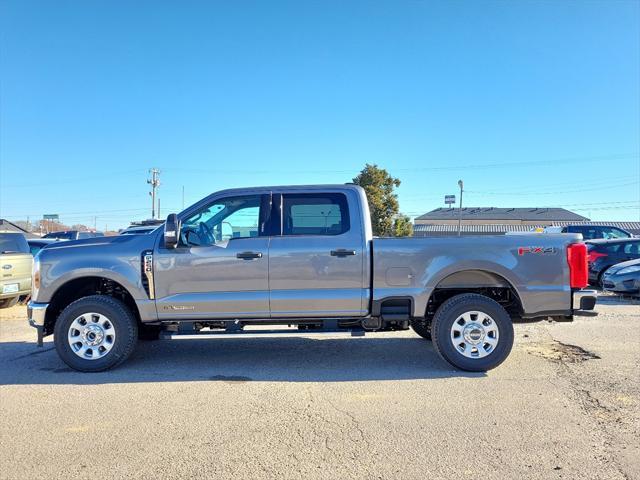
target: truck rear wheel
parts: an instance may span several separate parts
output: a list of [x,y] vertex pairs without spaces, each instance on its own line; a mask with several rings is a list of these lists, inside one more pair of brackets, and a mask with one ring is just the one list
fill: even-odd
[[410,324],[415,333],[427,340],[432,341],[431,328],[431,322],[424,319],[412,319]]
[[94,372],[106,370],[120,364],[129,357],[135,348],[138,337],[137,323],[134,316],[124,303],[112,297],[100,295],[95,295],[82,298],[72,303],[64,309],[56,321],[54,333],[54,341],[57,352],[64,362],[73,369],[85,372]]
[[454,296],[442,304],[437,311],[432,321],[431,330],[435,347],[442,358],[457,368],[468,371],[481,372],[495,368],[507,358],[512,348],[514,337],[513,325],[509,315],[501,305],[492,299],[478,294],[469,293]]

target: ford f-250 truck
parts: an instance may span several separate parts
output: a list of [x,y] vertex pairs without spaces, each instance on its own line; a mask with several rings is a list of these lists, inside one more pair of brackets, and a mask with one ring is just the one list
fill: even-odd
[[70,367],[83,371],[101,371],[122,363],[133,351],[139,336],[220,335],[255,335],[278,332],[363,334],[367,332],[413,329],[420,335],[432,340],[439,354],[452,365],[468,371],[483,371],[494,368],[507,358],[514,340],[512,319],[554,318],[567,321],[574,315],[594,310],[596,293],[588,290],[586,248],[578,234],[427,238],[373,238],[366,195],[362,187],[347,185],[272,187],[227,190],[215,193],[176,215],[169,215],[164,227],[148,235],[106,237],[55,244],[41,250],[34,261],[32,299],[28,307],[30,325],[37,327],[39,344],[44,336],[52,334],[58,354]]

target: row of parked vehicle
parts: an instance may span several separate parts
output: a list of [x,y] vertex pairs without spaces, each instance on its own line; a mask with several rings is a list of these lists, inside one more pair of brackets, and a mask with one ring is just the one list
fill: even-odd
[[589,282],[593,285],[599,287],[604,290],[622,294],[640,295],[640,238],[625,238],[627,239],[603,240],[587,240],[589,271]]
[[543,233],[581,233],[587,245],[589,266],[589,283],[604,290],[622,294],[636,295],[640,294],[640,238],[636,238],[629,232],[618,227],[605,225],[568,225],[546,227]]

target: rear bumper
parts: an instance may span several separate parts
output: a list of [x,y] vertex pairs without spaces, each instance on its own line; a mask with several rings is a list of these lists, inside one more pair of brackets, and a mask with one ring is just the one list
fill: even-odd
[[[25,296],[30,294],[31,291],[29,287],[29,289],[25,289],[17,291],[18,292],[6,293],[4,294],[0,293],[0,300],[6,299],[8,298],[12,298]],[[0,291],[1,293],[1,288]]]
[[574,291],[572,295],[572,315],[585,315],[589,316],[595,314],[594,310],[597,300],[597,291],[595,290],[584,289],[582,290]]

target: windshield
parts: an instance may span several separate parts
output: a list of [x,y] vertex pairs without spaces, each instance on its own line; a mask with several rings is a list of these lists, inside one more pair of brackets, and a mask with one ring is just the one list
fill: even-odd
[[152,232],[156,228],[158,227],[150,227],[148,228],[140,228],[128,229],[121,232],[120,235],[127,235],[142,234],[146,234]]
[[28,244],[25,238],[22,234],[16,233],[0,233],[0,254],[19,253],[28,253],[30,252]]

